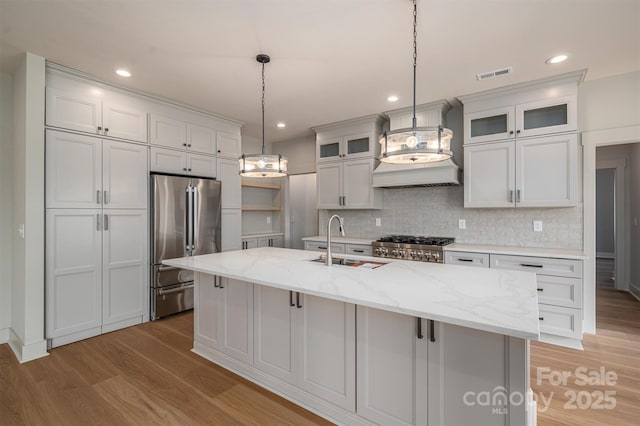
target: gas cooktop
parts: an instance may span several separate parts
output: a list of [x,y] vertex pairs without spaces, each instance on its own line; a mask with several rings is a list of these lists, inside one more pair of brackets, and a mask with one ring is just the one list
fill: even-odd
[[454,243],[455,239],[446,237],[409,236],[407,235],[392,235],[383,237],[372,243],[373,255],[377,257],[381,257],[439,263],[444,263],[443,246]]

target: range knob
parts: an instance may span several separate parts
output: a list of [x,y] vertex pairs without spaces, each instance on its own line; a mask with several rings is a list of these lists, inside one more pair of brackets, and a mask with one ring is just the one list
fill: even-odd
[[410,256],[414,259],[416,258],[417,254],[415,250],[411,250],[409,253]]
[[435,262],[439,261],[440,255],[439,253],[433,253],[432,256]]
[[391,256],[397,257],[398,251],[397,249],[392,249],[391,253],[393,255]]
[[405,257],[405,251],[401,249],[402,250],[398,250],[398,257],[402,257],[401,258]]
[[421,250],[416,252],[416,257],[418,260],[422,260],[422,259],[424,255],[423,251]]
[[423,260],[428,262],[431,261],[431,257],[432,253],[430,252],[425,251],[423,255]]

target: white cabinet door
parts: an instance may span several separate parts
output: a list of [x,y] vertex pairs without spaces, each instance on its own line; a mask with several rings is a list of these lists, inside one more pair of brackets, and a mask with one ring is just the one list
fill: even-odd
[[257,238],[257,247],[270,247],[272,242],[271,237],[261,237]]
[[250,365],[253,365],[253,284],[220,276],[219,281],[220,300],[218,326],[219,350],[236,359]]
[[375,423],[387,425],[426,425],[428,408],[427,393],[427,343],[426,328],[422,338],[418,338],[418,320],[414,317],[366,307],[358,306],[357,311],[357,413]]
[[217,154],[237,161],[238,158],[241,154],[241,140],[240,133],[232,133],[221,131],[216,131],[216,138]]
[[187,168],[186,172],[191,175],[203,177],[216,177],[216,158],[212,156],[209,156],[192,153],[187,153]]
[[501,108],[464,114],[465,133],[464,144],[468,144],[513,139],[515,136],[515,123],[514,108],[512,104]]
[[255,336],[254,347],[255,353],[254,366],[266,373],[292,384],[296,384],[298,375],[297,370],[298,363],[297,356],[297,332],[296,311],[293,292],[260,285],[254,285],[254,330]]
[[47,130],[46,137],[46,208],[93,208],[100,207],[102,200],[102,167],[101,140],[94,137]]
[[364,160],[348,161],[343,162],[344,172],[343,170],[344,187],[342,205],[347,208],[370,208],[374,207],[374,189],[371,182],[371,176],[373,171],[374,163],[374,159],[368,159]]
[[555,133],[577,131],[577,100],[576,96],[566,96],[516,105],[515,111],[516,125],[516,137],[524,137],[544,135]]
[[223,208],[221,211],[221,244],[222,246],[221,251],[241,250],[241,244],[242,213],[240,209],[227,209]]
[[187,167],[187,157],[186,152],[154,147],[150,147],[150,171],[173,173],[178,174],[185,174]]
[[[104,210],[103,221],[103,252],[102,319],[103,327],[116,323],[128,320],[136,320],[142,322],[143,313],[146,306],[148,282],[147,277],[148,266],[147,245],[147,210]],[[115,327],[107,327],[107,331],[111,331]]]
[[212,348],[217,348],[219,344],[218,332],[219,302],[219,296],[220,294],[215,276],[196,272],[194,276],[194,340],[199,343]]
[[342,163],[336,163],[317,164],[317,209],[329,209],[342,208],[342,205],[343,171]]
[[255,237],[251,237],[247,238],[242,238],[242,249],[246,249],[257,248],[258,246],[258,239]]
[[[578,143],[577,134],[567,134],[520,140],[516,141],[516,176],[517,206],[522,207],[560,207],[577,205],[578,167]],[[468,167],[465,161],[465,169]]]
[[368,158],[379,155],[379,150],[376,149],[379,145],[378,141],[368,132],[363,133],[348,135],[343,138],[343,158],[348,159],[368,157]]
[[274,247],[284,247],[284,241],[283,236],[279,235],[281,236],[275,236],[271,237],[271,246]]
[[124,208],[147,209],[148,175],[148,150],[146,146],[128,143],[104,140],[102,149],[103,159],[103,202],[105,208]]
[[516,195],[515,180],[515,141],[468,146],[464,147],[464,207],[514,207]]
[[150,130],[149,135],[151,144],[174,148],[181,148],[183,149],[187,147],[187,140],[186,123],[183,121],[161,116],[154,114],[150,114]]
[[67,341],[61,341],[62,344],[100,334],[100,327],[102,319],[102,309],[101,274],[102,260],[101,255],[102,243],[101,218],[100,209],[48,209],[46,215],[46,336],[53,339],[56,346],[56,339],[76,333],[83,333],[81,337]]
[[81,94],[49,87],[46,90],[46,125],[90,133],[99,134],[99,127],[102,127],[102,100],[98,97],[92,97],[80,95]]
[[239,174],[238,162],[239,161],[221,158],[217,158],[217,180],[222,181],[221,194],[221,203],[223,208],[241,208],[241,200],[242,196],[241,191],[241,178]]
[[316,163],[339,160],[343,157],[344,153],[342,138],[329,138],[316,142]]
[[103,134],[107,136],[143,142],[147,142],[147,115],[146,111],[136,108],[132,105],[119,103],[109,100],[104,100],[102,109],[103,119]]
[[355,343],[355,305],[314,296],[299,294],[300,302],[297,309],[298,321],[298,332],[299,386],[309,392],[345,409],[354,411],[356,405],[355,380],[356,376],[355,365],[356,350]]
[[216,154],[216,131],[214,128],[188,123],[187,124],[187,135],[186,133],[187,148],[191,151],[214,155]]

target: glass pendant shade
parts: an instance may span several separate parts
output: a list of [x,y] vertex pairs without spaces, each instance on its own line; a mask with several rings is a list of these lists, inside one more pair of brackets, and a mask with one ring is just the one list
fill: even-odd
[[385,162],[399,164],[413,164],[442,161],[452,158],[452,153],[450,147],[453,134],[450,129],[439,127],[416,127],[395,130],[387,132],[380,137],[379,142],[381,145],[381,152],[380,161]]
[[288,161],[286,157],[276,154],[244,154],[239,159],[240,175],[244,177],[282,177],[287,175],[287,167]]

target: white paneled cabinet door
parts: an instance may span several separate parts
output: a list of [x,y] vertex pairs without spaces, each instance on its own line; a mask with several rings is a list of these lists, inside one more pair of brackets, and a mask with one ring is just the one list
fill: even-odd
[[199,343],[212,348],[217,348],[219,344],[218,334],[219,300],[220,295],[215,276],[201,273],[195,273],[194,312],[194,340]]
[[102,200],[102,169],[101,140],[94,137],[47,130],[46,135],[46,166],[47,170],[46,189],[46,208],[93,208],[100,207]]
[[105,100],[103,103],[103,134],[106,136],[142,142],[147,142],[147,112],[141,109],[137,109],[132,105],[124,105],[113,101]]
[[214,155],[216,154],[216,131],[214,128],[197,125],[191,123],[187,123],[187,134],[186,138],[187,144],[187,148],[191,151]]
[[221,251],[240,250],[242,239],[241,235],[242,223],[242,213],[240,209],[227,209],[223,208],[221,211],[221,244],[222,246]]
[[516,141],[516,168],[517,207],[556,207],[573,206],[577,205],[578,147],[577,134],[567,134]]
[[80,94],[48,87],[46,91],[46,125],[56,127],[97,134],[102,126],[102,100],[98,97],[94,97],[84,96]]
[[[358,306],[357,313],[357,400],[357,413],[375,423],[387,425],[426,425],[428,409],[427,390],[427,331],[425,326],[423,338],[418,338],[418,319],[414,317],[366,307]],[[423,324],[428,321],[420,320]]]
[[334,163],[320,164],[317,165],[317,208],[321,209],[342,208],[341,197],[342,197],[343,179],[343,170],[342,163]]
[[197,154],[191,153],[187,153],[187,168],[186,172],[191,175],[203,177],[216,177],[216,157]]
[[185,152],[161,148],[151,147],[150,150],[150,169],[151,171],[172,173],[181,174],[185,173],[187,166],[187,157]]
[[261,285],[254,285],[254,331],[255,335],[254,348],[255,353],[254,366],[266,373],[292,384],[297,383],[297,333],[296,310],[294,300],[294,292],[284,290]]
[[516,199],[515,176],[515,141],[468,146],[464,147],[464,207],[514,207]]
[[148,147],[141,145],[114,141],[103,140],[103,202],[104,208],[124,208],[143,209],[147,208]]
[[217,160],[217,180],[222,181],[221,194],[221,203],[223,208],[241,208],[241,178],[239,174],[239,167],[237,159],[233,160],[229,159],[219,158]]
[[103,332],[142,322],[143,314],[146,307],[147,273],[148,268],[147,247],[147,210],[104,210],[103,221],[103,275],[102,298],[102,312]]
[[53,346],[56,346],[100,334],[102,315],[101,271],[102,263],[101,255],[102,243],[101,218],[100,209],[51,209],[46,211],[46,337],[52,339]]
[[233,133],[221,131],[216,131],[216,138],[217,154],[221,156],[227,157],[236,160],[241,154],[241,140],[240,133]]
[[236,359],[250,365],[253,364],[253,284],[246,282],[220,276],[218,282],[220,294],[219,316],[218,321],[219,350]]
[[299,294],[299,303],[297,303],[298,327],[299,386],[309,392],[345,409],[354,411],[356,406],[356,377],[355,364],[356,360],[355,333],[355,305],[314,296]]
[[344,169],[343,174],[344,181],[343,206],[350,208],[369,208],[373,207],[374,190],[372,186],[371,179],[374,163],[374,159],[365,159],[367,160],[345,161],[343,164]]
[[160,116],[155,114],[150,114],[150,121],[149,142],[154,145],[159,145],[174,148],[186,148],[187,142],[186,123],[183,121],[177,120],[167,117]]

